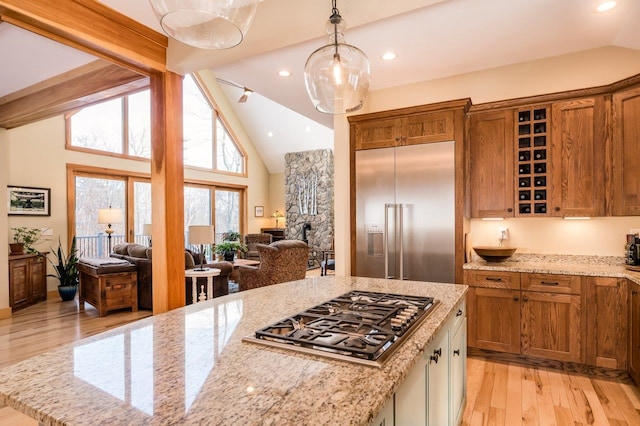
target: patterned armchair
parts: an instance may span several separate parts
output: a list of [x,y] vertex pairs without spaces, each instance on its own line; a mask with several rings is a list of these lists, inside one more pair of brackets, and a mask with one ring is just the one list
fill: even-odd
[[244,237],[244,244],[247,245],[248,249],[244,256],[245,259],[260,260],[260,256],[258,251],[256,247],[258,244],[262,244],[267,245],[272,243],[272,234],[246,234]]
[[309,248],[307,244],[299,240],[281,240],[268,245],[258,244],[256,247],[260,256],[260,263],[259,267],[239,266],[239,289],[242,291],[284,282],[297,280],[305,278],[309,253]]

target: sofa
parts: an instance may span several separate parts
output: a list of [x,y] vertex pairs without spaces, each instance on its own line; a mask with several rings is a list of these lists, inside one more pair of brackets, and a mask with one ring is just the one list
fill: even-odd
[[260,256],[260,265],[256,267],[246,266],[241,265],[239,268],[239,290],[243,291],[279,283],[304,279],[306,275],[309,256],[309,247],[305,242],[298,240],[280,240],[268,245],[261,244],[257,244],[256,248]]
[[260,234],[248,234],[244,235],[244,243],[247,247],[248,251],[244,255],[244,259],[255,260],[260,260],[260,256],[258,252],[256,247],[258,244],[262,244],[267,245],[273,242],[271,234],[266,234],[262,233]]
[[[136,265],[137,275],[138,299],[138,305],[139,309],[153,309],[152,284],[152,248],[138,244],[132,243],[124,243],[115,245],[110,256],[116,258],[122,259]],[[214,289],[214,297],[216,297],[228,294],[228,282],[229,276],[233,269],[233,265],[229,262],[222,261],[209,263],[203,265],[206,267],[216,268],[221,270],[220,275],[215,277],[213,285]],[[200,264],[200,258],[201,254],[185,249],[185,269],[191,269]],[[190,278],[185,278],[185,286],[186,304],[192,304],[192,284]],[[203,284],[206,291],[206,277],[198,278],[197,285],[198,289]]]

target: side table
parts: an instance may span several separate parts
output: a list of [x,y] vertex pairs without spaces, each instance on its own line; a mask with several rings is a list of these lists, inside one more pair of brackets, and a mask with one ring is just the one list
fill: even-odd
[[95,266],[78,262],[79,279],[79,294],[78,296],[80,312],[84,311],[84,302],[86,301],[98,309],[100,318],[105,316],[108,311],[124,308],[131,308],[133,313],[138,310],[137,286],[137,277],[136,266],[131,264],[123,265],[113,265]]
[[[213,277],[220,275],[221,270],[216,268],[204,268],[203,270],[195,269],[189,269],[185,271],[185,277],[192,279],[192,301],[194,304],[200,301],[213,299],[214,295],[213,286]],[[207,277],[207,291],[205,295],[203,286],[201,286],[201,291],[198,295],[197,288],[197,279],[200,277]]]

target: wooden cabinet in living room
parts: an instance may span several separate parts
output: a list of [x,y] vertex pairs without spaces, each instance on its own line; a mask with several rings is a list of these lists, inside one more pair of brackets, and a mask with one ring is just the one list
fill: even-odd
[[469,191],[471,206],[471,217],[514,217],[514,168],[513,157],[514,153],[513,130],[513,111],[509,110],[485,112],[471,115],[469,121],[470,130],[469,135],[470,140],[469,147],[470,185]]
[[636,87],[613,94],[612,121],[613,132],[612,143],[612,187],[611,214],[615,216],[621,216],[640,215],[640,169],[638,165],[640,161],[640,119],[640,87]]
[[626,279],[606,277],[584,277],[586,290],[587,326],[586,350],[587,364],[608,368],[619,369],[626,369],[627,351],[628,292]]
[[9,255],[9,287],[10,305],[13,311],[15,311],[45,300],[47,295],[46,286],[46,258],[44,254],[26,254],[22,255]]
[[631,282],[627,282],[629,288],[628,292],[629,302],[629,339],[628,362],[628,372],[635,382],[636,384],[640,384],[640,285]]
[[602,97],[589,98],[557,102],[552,105],[550,161],[551,179],[551,216],[605,216],[604,178],[606,153],[605,149],[608,136],[608,113],[610,101]]

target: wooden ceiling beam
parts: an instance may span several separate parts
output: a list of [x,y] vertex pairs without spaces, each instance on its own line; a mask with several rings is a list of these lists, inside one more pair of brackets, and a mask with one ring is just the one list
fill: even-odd
[[167,37],[122,14],[95,0],[0,0],[0,20],[7,22],[51,39],[120,64],[148,73],[155,71],[166,72],[166,49],[168,45]]
[[149,86],[149,78],[132,71],[102,60],[98,60],[88,64],[8,95],[0,98],[0,127],[9,129],[64,113],[79,108],[135,90],[144,88]]

